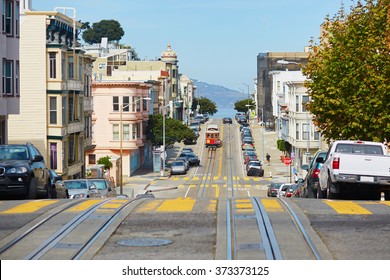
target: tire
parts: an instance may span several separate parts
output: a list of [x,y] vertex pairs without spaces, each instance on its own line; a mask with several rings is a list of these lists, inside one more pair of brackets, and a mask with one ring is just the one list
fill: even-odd
[[27,193],[27,198],[32,199],[36,199],[37,197],[37,185],[36,180],[35,178],[31,178],[30,180],[29,187]]
[[327,199],[334,199],[338,198],[338,194],[334,193],[331,192],[331,188],[335,186],[334,185],[331,180],[329,176],[328,178],[328,181],[326,195]]
[[310,198],[317,198],[318,189],[316,193],[309,184],[308,186],[307,184],[307,197]]
[[264,170],[261,170],[259,176],[260,177],[264,177]]

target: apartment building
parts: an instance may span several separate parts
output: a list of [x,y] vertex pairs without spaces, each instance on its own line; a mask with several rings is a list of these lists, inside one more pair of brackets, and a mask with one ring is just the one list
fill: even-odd
[[301,71],[270,71],[271,96],[273,108],[273,116],[276,121],[276,130],[278,134],[278,139],[282,139],[290,144],[291,148],[288,152],[293,161],[292,165],[299,171],[301,165],[310,161],[313,154],[322,147],[322,143],[320,134],[317,128],[312,121],[312,117],[305,105],[309,102],[310,98],[304,85],[306,78]]
[[[85,173],[85,163],[84,158],[85,146],[92,146],[92,131],[91,127],[92,123],[91,75],[93,58],[77,47],[77,35],[82,23],[65,15],[65,11],[34,11],[30,9],[29,1],[26,1],[22,15],[20,30],[20,115],[10,115],[9,122],[9,143],[17,143],[32,142],[44,155],[47,165],[61,175],[65,179],[84,177]],[[71,13],[73,8],[69,8]]]
[[0,144],[8,144],[8,121],[9,115],[19,114],[20,110],[20,70],[19,49],[20,27],[20,1],[12,0],[3,0],[0,9],[2,17],[0,24],[1,28],[0,39],[1,76],[0,85],[1,90],[0,99]]

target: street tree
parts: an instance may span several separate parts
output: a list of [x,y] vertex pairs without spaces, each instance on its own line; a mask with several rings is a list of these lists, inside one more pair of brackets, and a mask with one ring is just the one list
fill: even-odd
[[192,109],[194,112],[197,108],[198,103],[199,104],[201,113],[208,113],[209,115],[213,115],[218,112],[216,103],[205,97],[201,97],[197,98],[194,97],[192,105]]
[[390,48],[389,44],[390,24],[389,0],[368,0],[359,2],[351,9],[349,15],[345,13],[344,7],[332,18],[327,17],[323,25],[323,33],[320,43],[316,45],[312,39],[311,46],[312,52],[309,57],[308,63],[304,71],[308,78],[306,84],[311,100],[307,107],[313,115],[313,120],[324,138],[329,141],[333,139],[355,139],[381,141],[390,140],[390,124],[389,120],[390,104]]
[[[168,117],[165,117],[165,145],[168,146],[173,144],[176,142],[180,142],[186,139],[192,139],[194,136],[194,132],[188,127],[179,120]],[[159,146],[163,144],[163,116],[160,114],[149,115],[146,138],[155,146]]]
[[107,37],[109,42],[119,42],[125,33],[121,26],[119,22],[115,20],[101,20],[100,22],[94,23],[93,22],[92,27],[89,26],[89,22],[84,23],[83,26],[84,30],[82,36],[83,40],[87,43],[91,44],[96,43],[100,43],[103,37]]
[[234,109],[239,112],[243,112],[247,113],[249,109],[253,109],[252,110],[255,108],[255,104],[253,100],[251,99],[242,99],[244,100],[239,100],[234,103]]

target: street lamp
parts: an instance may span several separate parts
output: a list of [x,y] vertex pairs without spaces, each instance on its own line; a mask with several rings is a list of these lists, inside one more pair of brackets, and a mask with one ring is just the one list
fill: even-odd
[[285,65],[290,64],[294,64],[299,65],[300,63],[295,62],[291,61],[287,61],[283,59],[279,60],[276,62],[279,64],[284,64]]
[[[123,195],[123,162],[122,158],[123,154],[122,141],[123,143],[123,126],[122,117],[123,109],[128,107],[140,101],[141,99],[138,99],[124,106],[122,104],[120,107],[120,195]],[[152,99],[149,97],[145,97],[141,100],[150,100]]]

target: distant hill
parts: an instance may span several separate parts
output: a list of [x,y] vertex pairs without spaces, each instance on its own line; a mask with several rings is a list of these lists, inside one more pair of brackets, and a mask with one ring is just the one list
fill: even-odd
[[242,92],[237,91],[229,89],[225,87],[218,85],[210,84],[203,82],[194,79],[194,84],[197,88],[195,92],[195,98],[199,97],[205,97],[211,100],[217,104],[217,108],[219,112],[224,111],[228,109],[234,111],[234,104],[237,100],[241,100],[246,98],[246,96],[244,97]]

